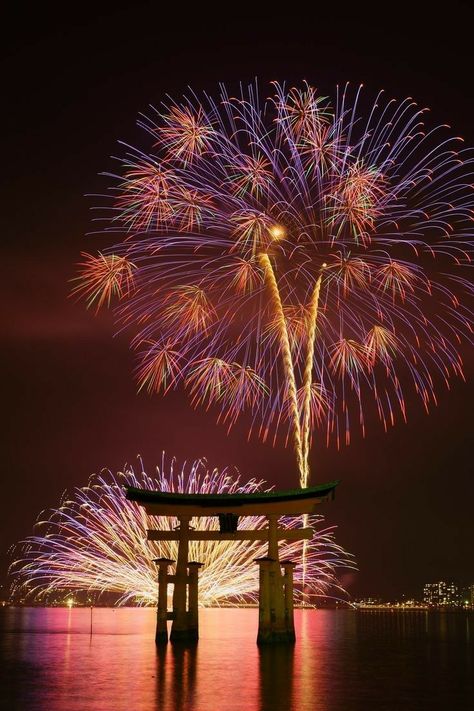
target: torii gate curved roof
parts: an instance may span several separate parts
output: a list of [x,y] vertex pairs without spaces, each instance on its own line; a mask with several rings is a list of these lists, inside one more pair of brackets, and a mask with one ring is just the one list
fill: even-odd
[[200,517],[215,516],[221,514],[233,514],[238,516],[257,515],[297,515],[314,513],[317,506],[330,498],[334,498],[335,489],[340,481],[335,481],[314,487],[281,491],[260,492],[249,494],[236,493],[232,494],[196,494],[167,492],[127,487],[126,498],[143,506],[148,514],[157,516],[166,515]]

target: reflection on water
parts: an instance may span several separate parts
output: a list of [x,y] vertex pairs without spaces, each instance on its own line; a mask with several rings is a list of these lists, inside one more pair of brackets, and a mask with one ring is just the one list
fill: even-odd
[[294,674],[294,645],[278,645],[259,648],[259,669],[260,691],[260,708],[265,710],[276,709],[279,704],[282,709],[292,709]]
[[320,611],[296,610],[297,645],[259,648],[255,645],[257,610],[201,610],[201,640],[192,647],[172,644],[157,649],[154,644],[154,609],[56,609],[0,608],[1,697],[0,708],[10,711],[175,711],[181,709],[192,711],[254,711],[371,711],[428,710],[461,711],[474,708],[473,684],[472,615],[461,613]]

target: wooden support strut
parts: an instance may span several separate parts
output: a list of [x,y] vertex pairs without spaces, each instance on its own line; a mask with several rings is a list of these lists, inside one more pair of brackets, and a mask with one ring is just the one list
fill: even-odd
[[197,640],[199,636],[198,607],[198,573],[203,564],[199,562],[193,561],[188,563],[189,576],[188,607],[188,630],[190,638]]
[[292,561],[286,560],[281,562],[281,565],[284,571],[283,579],[284,587],[285,621],[286,629],[288,641],[295,641],[296,637],[294,623],[294,611],[293,588],[293,572],[296,564]]
[[187,599],[188,569],[189,525],[190,518],[186,516],[179,516],[179,527],[175,534],[178,538],[178,552],[176,570],[174,578],[173,603],[173,619],[170,639],[176,641],[185,641],[190,640],[188,624],[188,618],[186,606]]
[[176,561],[165,558],[158,558],[154,560],[158,567],[158,595],[157,618],[157,622],[155,640],[157,644],[168,642],[167,622],[168,618],[167,601],[167,589],[169,580],[168,567]]
[[257,643],[265,642],[271,631],[271,611],[270,582],[269,571],[272,560],[268,556],[254,560],[259,566],[259,621]]

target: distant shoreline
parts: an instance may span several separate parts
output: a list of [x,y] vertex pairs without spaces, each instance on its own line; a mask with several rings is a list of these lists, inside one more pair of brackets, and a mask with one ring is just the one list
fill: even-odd
[[[301,609],[321,611],[326,610],[338,611],[373,612],[425,612],[442,614],[451,613],[470,613],[474,612],[474,607],[462,608],[450,607],[440,608],[421,606],[401,606],[385,604],[360,606],[362,605],[347,604],[343,607],[313,606],[309,605],[305,606],[299,605],[295,606],[295,609]],[[15,604],[2,604],[0,609],[64,609],[71,610],[104,609],[117,610],[148,609],[152,610],[157,608],[153,605],[142,606],[136,605],[122,605],[118,606],[112,605],[75,605],[71,608],[66,605]],[[230,605],[208,606],[199,609],[253,609],[258,610],[258,604],[241,604],[237,605]]]

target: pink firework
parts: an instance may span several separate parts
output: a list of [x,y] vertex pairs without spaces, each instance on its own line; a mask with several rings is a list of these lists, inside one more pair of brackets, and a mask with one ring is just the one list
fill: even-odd
[[145,143],[139,148],[128,148],[112,181],[102,240],[109,245],[83,265],[78,290],[93,306],[108,305],[112,297],[117,297],[117,319],[129,332],[139,358],[137,373],[140,386],[156,393],[184,386],[194,405],[217,408],[219,419],[231,424],[244,412],[250,417],[251,429],[265,438],[280,432],[294,441],[301,483],[308,484],[310,443],[317,429],[326,441],[349,442],[353,427],[364,429],[372,411],[386,427],[405,415],[418,397],[427,410],[435,401],[438,387],[463,374],[460,344],[472,342],[470,269],[473,227],[472,153],[443,126],[424,127],[424,112],[411,100],[386,100],[381,92],[369,107],[359,90],[338,89],[332,102],[311,87],[289,88],[276,84],[269,99],[254,84],[232,97],[224,88],[216,98],[192,93],[140,117]]

